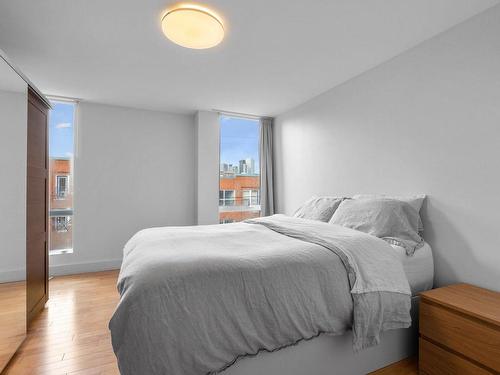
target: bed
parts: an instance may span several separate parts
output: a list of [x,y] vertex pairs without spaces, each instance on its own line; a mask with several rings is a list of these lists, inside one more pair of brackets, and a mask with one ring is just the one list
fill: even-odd
[[337,225],[280,215],[235,224],[188,227],[152,228],[138,232],[126,245],[118,283],[121,299],[110,322],[113,346],[122,374],[203,374],[222,373],[230,375],[269,374],[345,374],[364,373],[410,355],[415,349],[415,339],[416,298],[411,296],[432,284],[432,258],[429,245],[422,246],[410,257],[400,248],[371,235]]

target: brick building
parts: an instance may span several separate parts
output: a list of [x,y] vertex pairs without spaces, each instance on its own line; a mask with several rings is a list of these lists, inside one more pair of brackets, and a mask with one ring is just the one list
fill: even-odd
[[73,207],[73,195],[72,166],[72,159],[68,158],[50,158],[49,202],[50,211],[49,209],[50,230],[49,237],[50,251],[68,251],[72,249],[72,229]]
[[225,223],[236,222],[251,218],[259,217],[261,208],[260,205],[260,175],[244,175],[228,172],[221,172],[220,179],[219,204],[219,223]]

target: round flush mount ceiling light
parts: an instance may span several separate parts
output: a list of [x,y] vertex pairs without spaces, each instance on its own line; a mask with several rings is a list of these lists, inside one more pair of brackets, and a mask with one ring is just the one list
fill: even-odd
[[216,13],[209,9],[197,5],[189,4],[183,4],[168,10],[163,17],[161,22],[163,32],[168,39],[181,46],[194,49],[205,49],[213,47],[219,44],[224,37],[224,27],[221,19]]

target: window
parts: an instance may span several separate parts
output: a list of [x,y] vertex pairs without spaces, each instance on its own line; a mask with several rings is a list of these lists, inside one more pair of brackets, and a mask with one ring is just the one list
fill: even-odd
[[248,206],[260,205],[259,194],[259,190],[243,190],[243,205]]
[[233,206],[235,203],[235,191],[233,190],[222,190],[220,191],[219,192],[219,206]]
[[260,216],[260,162],[259,153],[260,123],[258,119],[224,116],[220,116],[220,161],[219,184],[219,220],[220,224],[240,221]]
[[69,176],[56,176],[56,197],[59,199],[63,199],[67,196],[68,192],[68,184]]
[[55,100],[50,102],[53,107],[49,114],[49,207],[50,224],[49,241],[49,253],[52,255],[73,252],[73,238],[72,234],[73,224],[73,172],[75,128],[75,117],[76,103],[72,101],[65,101]]

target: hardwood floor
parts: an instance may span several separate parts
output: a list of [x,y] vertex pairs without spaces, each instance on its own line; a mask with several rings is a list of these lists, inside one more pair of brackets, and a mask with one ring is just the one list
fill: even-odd
[[32,323],[25,341],[2,375],[34,375],[41,374],[58,375],[62,374],[97,375],[119,374],[111,344],[110,334],[107,325],[117,303],[119,296],[115,287],[118,271],[109,271],[96,273],[59,277],[52,279],[49,284],[50,298],[45,309]]
[[9,283],[0,283],[0,301],[3,301],[0,305],[0,371],[7,364],[16,348],[18,348],[25,338],[26,326],[26,282],[11,282]]
[[[119,374],[111,344],[108,323],[119,298],[115,285],[119,271],[104,272],[58,277],[49,281],[50,298],[45,309],[32,323],[25,341],[2,375],[59,375],[63,374],[80,375],[104,375]],[[374,372],[373,375],[418,375],[416,359],[410,358]]]
[[378,370],[369,374],[370,375],[418,375],[418,361],[416,357],[410,357]]

